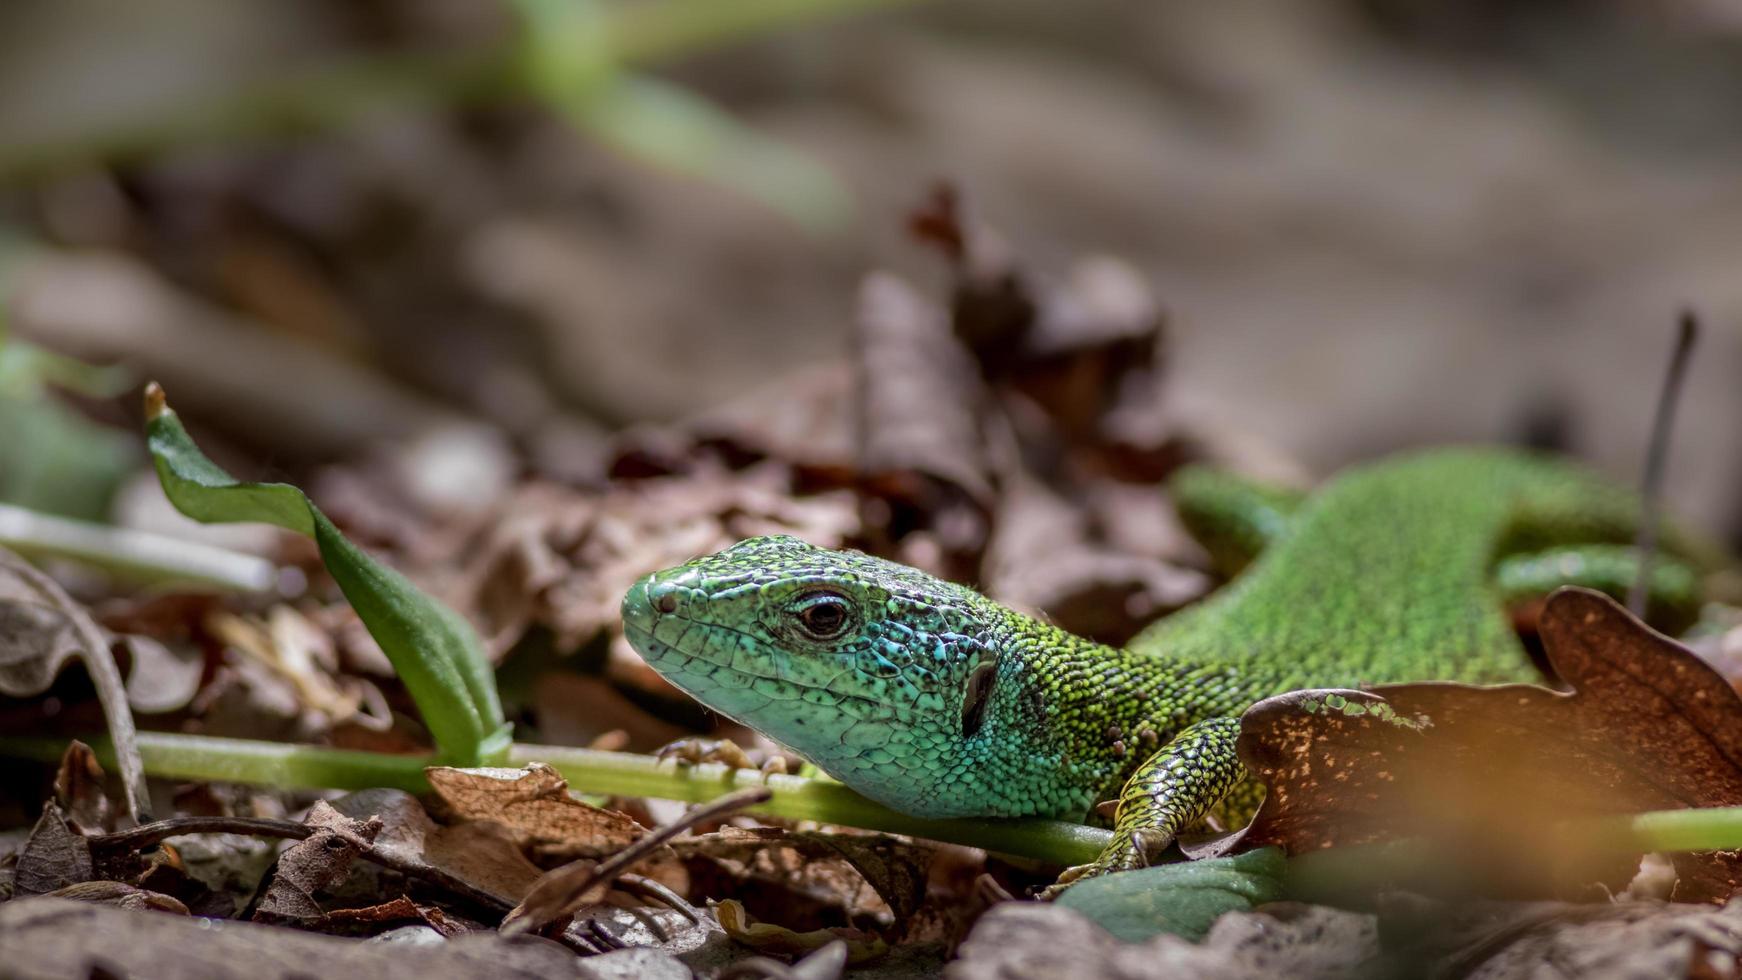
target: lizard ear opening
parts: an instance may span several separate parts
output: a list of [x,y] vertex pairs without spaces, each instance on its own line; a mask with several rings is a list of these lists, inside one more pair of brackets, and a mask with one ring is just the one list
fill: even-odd
[[996,661],[988,661],[977,666],[968,679],[962,710],[962,734],[965,739],[976,734],[983,724],[986,710],[990,701],[996,676]]

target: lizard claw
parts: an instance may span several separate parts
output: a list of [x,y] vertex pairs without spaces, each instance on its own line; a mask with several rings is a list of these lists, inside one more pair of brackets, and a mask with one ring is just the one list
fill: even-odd
[[1036,897],[1046,902],[1055,899],[1069,887],[1082,880],[1107,874],[1147,867],[1159,860],[1173,843],[1175,837],[1155,828],[1141,828],[1131,832],[1129,837],[1120,836],[1091,863],[1072,867],[1065,870],[1054,884],[1041,891]]
[[1046,901],[1054,900],[1073,884],[1080,880],[1101,874],[1098,863],[1068,867],[1053,884],[1040,891],[1036,896],[1037,900]]
[[733,741],[723,739],[719,740],[691,737],[672,742],[656,751],[655,756],[662,761],[673,758],[682,767],[718,762],[733,770],[753,769],[759,772],[762,783],[766,785],[769,776],[788,774],[787,760],[781,755],[772,755],[759,766],[752,760],[746,750]]
[[677,740],[657,750],[655,757],[662,761],[673,758],[681,766],[697,765],[707,763],[721,763],[732,769],[758,769],[742,747],[729,740],[715,740],[691,737]]

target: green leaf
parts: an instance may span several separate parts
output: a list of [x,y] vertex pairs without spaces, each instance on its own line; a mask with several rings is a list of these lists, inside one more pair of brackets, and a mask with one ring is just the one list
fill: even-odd
[[[615,15],[595,0],[513,0],[521,31],[517,51],[517,72],[526,90],[573,124],[628,157],[677,174],[713,182],[762,203],[812,232],[838,231],[851,215],[852,200],[835,174],[818,159],[740,123],[734,116],[686,89],[651,77],[621,73],[616,62],[611,28]],[[684,35],[772,18],[773,23],[798,10],[777,4],[761,10],[737,4],[723,16],[716,5],[695,5],[678,12],[667,6],[651,16],[643,9],[641,43],[658,43],[656,33]],[[660,31],[649,33],[649,27],[662,23]]]
[[137,446],[121,434],[91,422],[58,401],[50,390],[54,386],[97,397],[108,397],[126,376],[115,368],[95,367],[9,337],[0,323],[0,434],[0,501],[80,520],[104,520],[114,492],[137,463]]
[[1123,941],[1140,942],[1159,934],[1168,933],[1194,940],[1201,938],[1219,916],[1230,911],[1243,910],[1282,898],[1286,862],[1279,848],[1265,848],[1235,856],[1170,864],[1090,878],[1068,888],[1056,903],[1085,915]]
[[420,590],[398,572],[378,562],[343,536],[298,488],[287,484],[239,482],[203,455],[166,402],[162,390],[154,384],[147,388],[147,443],[166,494],[179,511],[201,522],[266,522],[306,535],[316,540],[324,564],[392,664],[417,705],[444,758],[457,765],[478,766],[502,760],[510,743],[510,729],[504,719],[491,668],[473,628],[461,617]]
[[816,157],[756,131],[710,102],[685,89],[648,76],[620,75],[585,99],[565,106],[572,121],[626,156],[673,173],[711,181],[763,204],[815,234],[840,229],[851,215],[852,200],[834,173]]

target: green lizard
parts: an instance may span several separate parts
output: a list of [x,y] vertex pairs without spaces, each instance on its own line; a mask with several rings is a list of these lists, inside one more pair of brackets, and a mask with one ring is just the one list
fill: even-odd
[[[1231,584],[1195,606],[1155,623],[1124,650],[1098,645],[914,569],[862,554],[818,549],[791,537],[759,537],[637,581],[622,603],[628,639],[654,669],[702,702],[792,748],[860,793],[899,810],[924,817],[1037,815],[1081,820],[1105,800],[1117,799],[1113,844],[1095,861],[1065,878],[1143,866],[1189,827],[1244,819],[1262,797],[1234,754],[1241,712],[1259,699],[1289,690],[1439,679],[1492,684],[1535,679],[1505,607],[1569,583],[1623,592],[1637,567],[1627,542],[1640,512],[1635,495],[1569,463],[1505,449],[1431,450],[1345,471],[1311,497],[1251,484],[1212,470],[1187,467],[1170,484],[1181,516],[1223,569],[1246,568]],[[1698,547],[1676,540],[1654,564],[1653,608],[1685,615],[1698,602]]]

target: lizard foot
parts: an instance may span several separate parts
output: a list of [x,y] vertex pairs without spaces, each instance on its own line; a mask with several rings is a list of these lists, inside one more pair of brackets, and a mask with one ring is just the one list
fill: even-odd
[[707,763],[721,763],[732,769],[756,769],[756,765],[741,746],[729,740],[718,740],[693,737],[678,740],[661,747],[655,754],[658,760],[674,759],[681,765],[697,765]]
[[1174,842],[1174,837],[1152,827],[1133,831],[1129,836],[1121,834],[1091,863],[1067,868],[1055,882],[1037,895],[1040,900],[1049,901],[1056,898],[1068,888],[1082,880],[1107,874],[1147,867],[1157,862]]
[[770,775],[787,773],[786,759],[778,755],[772,756],[759,766],[752,761],[745,749],[732,741],[724,739],[717,740],[692,737],[677,740],[662,747],[655,754],[658,760],[674,759],[681,767],[710,763],[720,763],[731,769],[757,769],[765,780]]

